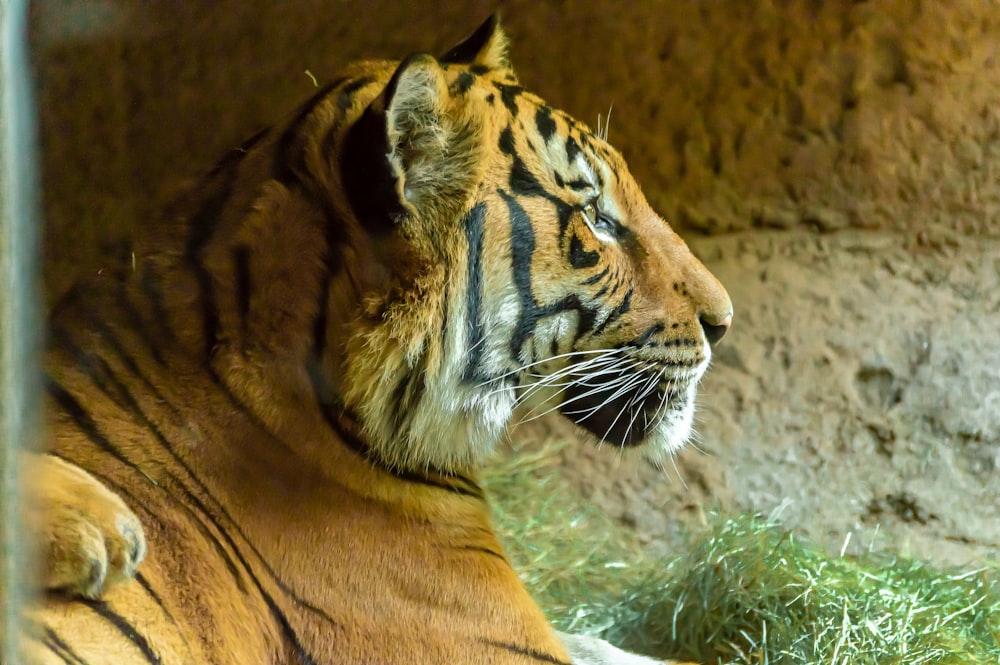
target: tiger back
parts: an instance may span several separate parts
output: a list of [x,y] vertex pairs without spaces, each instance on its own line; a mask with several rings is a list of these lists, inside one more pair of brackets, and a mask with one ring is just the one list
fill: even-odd
[[726,291],[646,202],[618,152],[582,124],[520,87],[507,59],[505,36],[494,18],[445,55],[356,63],[307,101],[281,126],[265,129],[228,154],[140,236],[123,263],[70,293],[53,312],[46,386],[50,415],[50,454],[92,475],[134,511],[145,531],[148,554],[133,582],[116,586],[101,600],[49,598],[26,611],[25,661],[36,663],[410,663],[569,663],[570,655],[512,569],[490,525],[489,507],[474,474],[493,454],[517,406],[559,411],[601,440],[663,460],[689,437],[697,385],[733,313]]

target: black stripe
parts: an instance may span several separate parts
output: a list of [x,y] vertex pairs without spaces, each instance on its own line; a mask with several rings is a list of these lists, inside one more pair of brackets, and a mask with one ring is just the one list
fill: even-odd
[[121,360],[124,365],[134,376],[140,380],[159,402],[166,403],[166,399],[156,386],[148,380],[140,369],[136,360],[124,347],[121,341],[108,325],[103,318],[97,316],[95,310],[87,310],[86,319],[96,330],[103,340],[107,342],[112,350]]
[[44,632],[44,638],[40,641],[68,665],[88,665],[86,661],[77,654],[70,646],[55,630],[46,625]]
[[163,294],[160,288],[159,278],[148,264],[143,266],[139,280],[139,285],[152,310],[153,318],[166,335],[168,341],[175,341],[176,337],[170,325],[170,320],[165,307]]
[[512,156],[516,156],[516,142],[512,128],[509,124],[501,133],[498,142],[498,146],[503,153]]
[[567,162],[568,164],[572,165],[577,157],[580,153],[580,146],[572,136],[567,138],[565,146]]
[[[223,529],[219,522],[198,497],[181,483],[180,489],[189,502],[197,508],[208,522],[217,530],[242,566],[294,647],[302,665],[314,665],[314,660],[305,650],[297,634],[271,595],[267,592],[229,533]],[[298,606],[313,612],[337,627],[337,622],[319,608],[303,600],[282,581],[245,535],[221,504],[211,496],[204,485],[172,448],[167,447],[167,451],[176,462],[183,468],[199,488],[203,492],[215,503],[224,518],[229,522],[259,560],[265,571],[283,592]],[[108,477],[90,470],[91,474],[120,494],[132,497],[131,506],[144,506],[143,502],[139,501],[123,487]],[[216,538],[210,536],[210,542],[221,552],[231,572],[237,576],[238,585],[242,588],[235,566]],[[196,519],[196,526],[204,532],[205,526],[187,506],[181,503],[182,507]],[[71,460],[63,458],[70,463],[76,463]]]
[[[232,538],[202,501],[181,483],[178,483],[183,494],[218,532],[229,546],[262,596],[276,618],[281,624],[306,663],[313,662],[301,645],[299,638],[274,600],[264,589],[262,584]],[[303,600],[282,581],[245,535],[225,509],[210,493],[190,467],[176,452],[165,437],[150,423],[151,430],[174,460],[182,467],[203,493],[211,499],[223,516],[247,544],[278,587],[298,605],[322,617],[332,624],[338,624],[321,609]],[[48,387],[56,399],[74,418],[87,437],[147,478],[145,473],[121,454],[98,430],[92,419],[64,389],[50,381]],[[241,589],[243,585],[234,564],[217,539],[206,531],[207,527],[194,515],[196,525],[220,553]],[[149,421],[142,412],[138,411],[143,420]]]
[[294,182],[296,178],[295,171],[302,169],[301,152],[298,145],[299,134],[303,125],[315,110],[317,106],[326,101],[330,92],[343,83],[347,79],[341,78],[324,85],[307,100],[299,106],[292,119],[285,127],[275,143],[272,167],[272,177],[282,183]]
[[515,154],[511,168],[509,183],[511,189],[515,194],[525,196],[540,196],[547,197],[548,193],[542,184],[530,170],[520,156]]
[[459,546],[451,546],[451,549],[482,553],[498,558],[509,565],[509,561],[502,552],[499,552],[490,548],[481,546],[465,545]]
[[546,144],[556,131],[556,124],[552,116],[552,109],[546,105],[540,105],[536,111],[535,118],[536,126],[541,137]]
[[133,643],[142,653],[148,663],[158,665],[162,662],[158,654],[154,651],[146,637],[140,633],[123,617],[115,612],[103,601],[81,599],[80,602],[89,607],[97,614],[113,625],[122,635]]
[[188,239],[185,245],[185,259],[193,268],[199,289],[199,297],[201,302],[203,337],[206,357],[210,356],[217,342],[218,328],[218,313],[211,276],[201,261],[201,252],[207,244],[219,223],[226,204],[229,200],[238,178],[238,167],[246,153],[234,150],[213,171],[200,188],[200,193],[208,190],[195,213],[190,216],[189,221]]
[[394,415],[396,430],[401,433],[409,429],[409,423],[421,400],[426,389],[426,375],[427,355],[426,350],[420,356],[415,366],[403,374],[393,394],[393,399],[396,406]]
[[653,336],[665,330],[665,325],[661,323],[658,323],[651,326],[639,336],[629,343],[628,346],[641,347],[645,345]]
[[512,273],[519,302],[518,321],[510,341],[511,357],[516,361],[520,361],[520,353],[525,343],[533,334],[538,318],[538,306],[532,290],[531,277],[531,267],[535,245],[535,237],[530,218],[514,197],[502,190],[498,191],[508,207],[511,228],[510,234]]
[[338,95],[337,104],[339,111],[346,112],[354,103],[354,94],[375,81],[372,77],[364,76],[348,83]]
[[146,475],[135,463],[130,460],[102,434],[91,416],[68,391],[50,377],[45,376],[45,386],[49,394],[89,440],[127,466],[145,476]]
[[[320,149],[323,155],[332,155],[337,154],[336,145],[336,140],[340,130],[343,126],[346,119],[345,115],[354,102],[353,94],[364,85],[367,85],[375,81],[365,77],[349,84],[345,88],[338,96],[337,103],[337,107],[341,114],[340,116],[334,119],[326,130],[320,144]],[[361,82],[362,86],[356,85]]]
[[252,289],[252,283],[250,271],[250,248],[244,244],[239,244],[233,250],[233,268],[235,276],[235,289],[236,307],[240,323],[240,329],[244,346],[247,342],[248,321],[250,306],[250,296]]
[[[134,578],[153,600],[161,610],[173,626],[178,625],[172,614],[166,606],[160,596],[154,590],[149,582],[141,572],[136,573]],[[183,630],[178,629],[175,634],[181,639],[187,651],[189,661],[191,658],[192,650],[188,639]]]
[[630,303],[633,292],[631,288],[626,292],[620,304],[615,307],[601,323],[594,332],[595,335],[599,335],[612,323],[618,320],[619,318],[630,310]]
[[[481,500],[486,500],[483,492],[471,478],[457,474],[448,473],[438,470],[432,472],[442,477],[441,481],[425,474],[386,466],[368,444],[342,426],[333,404],[318,402],[325,421],[346,447],[353,451],[374,466],[400,480],[442,489],[456,494]],[[319,387],[314,385],[314,390],[319,391]]]
[[578,328],[574,339],[574,343],[580,339],[584,334],[591,332],[594,329],[599,312],[599,308],[586,305],[583,303],[577,294],[570,294],[554,304],[546,306],[541,314],[546,316],[569,311],[576,311],[578,314]]
[[176,625],[176,621],[169,610],[165,605],[161,597],[154,590],[149,582],[143,574],[139,571],[135,575],[134,579],[146,592],[161,610],[170,622]]
[[329,297],[333,275],[326,255],[332,253],[332,248],[328,247],[323,260],[324,267],[317,304],[317,313],[313,322],[312,361],[318,365],[321,361],[326,348],[327,337]]
[[572,665],[571,663],[559,659],[549,654],[532,649],[528,647],[481,638],[481,642],[486,645],[493,647],[537,661],[557,665]]
[[64,350],[73,356],[73,366],[85,375],[97,388],[104,395],[120,408],[125,408],[125,399],[120,392],[112,389],[113,383],[111,369],[103,359],[93,351],[85,351],[72,340],[68,332],[62,327],[54,327],[50,333],[52,346]]
[[494,85],[500,93],[501,101],[512,115],[517,116],[518,112],[517,99],[519,95],[524,91],[520,86],[502,84],[494,81]]
[[[156,341],[151,337],[149,328],[143,321],[130,296],[123,280],[116,292],[118,305],[126,317],[130,328],[149,351],[154,360],[161,366],[165,364],[164,358]],[[167,327],[166,320],[156,322],[159,327]]]
[[483,274],[482,257],[485,232],[485,220],[486,206],[481,201],[466,215],[464,223],[468,248],[466,297],[466,340],[468,357],[463,372],[463,381],[483,381],[479,368],[484,350],[485,330],[481,314],[483,294]]
[[[177,454],[173,454],[173,446],[157,425],[153,423],[142,409],[138,402],[125,386],[115,377],[111,374],[110,379],[123,398],[124,403],[121,407],[134,415],[135,420],[153,434],[165,450],[170,451],[173,457],[178,460]],[[246,592],[245,584],[228,552],[221,545],[196,513],[181,504],[190,513],[194,523],[199,529],[207,540],[212,543],[236,581],[238,587],[241,591]],[[201,514],[209,517],[209,512],[202,502],[180,483],[178,483],[182,488],[189,501],[197,507]],[[221,526],[211,520],[216,528],[223,533]],[[235,552],[235,544],[230,543]]]
[[594,284],[598,282],[607,276],[609,272],[610,268],[605,268],[603,271],[589,278],[581,283],[581,284],[585,286],[589,286]]
[[574,234],[570,240],[569,253],[569,258],[571,266],[575,269],[582,269],[591,268],[597,265],[600,259],[600,255],[598,251],[586,250],[578,235]]

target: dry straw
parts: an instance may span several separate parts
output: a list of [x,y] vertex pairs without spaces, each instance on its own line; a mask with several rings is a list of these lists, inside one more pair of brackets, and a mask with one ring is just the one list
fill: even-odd
[[571,485],[557,474],[559,444],[551,443],[532,453],[523,451],[502,462],[484,478],[493,498],[496,521],[512,560],[555,624],[563,630],[601,636],[627,649],[656,656],[677,657],[718,664],[944,665],[1000,663],[1000,571],[995,564],[964,571],[944,571],[903,557],[871,553],[862,557],[832,556],[767,519],[752,516],[716,517],[711,528],[673,559],[659,559],[643,552],[633,534],[579,499]]

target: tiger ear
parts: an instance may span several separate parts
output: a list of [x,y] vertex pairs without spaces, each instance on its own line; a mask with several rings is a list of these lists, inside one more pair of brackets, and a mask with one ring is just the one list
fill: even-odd
[[372,231],[384,231],[409,218],[448,215],[451,207],[462,205],[479,170],[480,148],[474,121],[449,106],[453,103],[442,66],[431,55],[412,55],[401,63],[378,98],[370,105],[347,136],[342,157],[342,170],[351,203],[363,224]]
[[499,15],[494,13],[467,38],[452,48],[440,58],[440,62],[445,63],[480,65],[492,69],[509,69],[511,65],[508,59],[508,38],[500,26]]

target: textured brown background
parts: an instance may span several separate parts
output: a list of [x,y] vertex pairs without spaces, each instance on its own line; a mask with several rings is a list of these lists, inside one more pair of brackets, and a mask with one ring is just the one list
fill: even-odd
[[[997,555],[1000,490],[995,475],[1000,462],[1000,218],[1000,5],[984,1],[765,2],[761,1],[484,2],[263,0],[125,2],[41,0],[34,5],[47,225],[47,275],[51,294],[63,290],[77,273],[100,269],[102,251],[151,219],[160,194],[311,94],[310,72],[322,83],[349,59],[442,52],[498,7],[513,43],[513,58],[525,85],[591,125],[613,105],[610,138],[624,153],[651,201],[681,228],[730,287],[737,307],[737,324],[703,390],[702,445],[709,454],[684,453],[678,465],[689,486],[585,445],[567,454],[567,471],[580,479],[581,491],[661,545],[707,508],[769,511],[783,504],[783,518],[834,548],[851,532],[859,543],[879,525],[885,544],[949,561]],[[555,421],[522,430],[524,439],[563,431]]]

